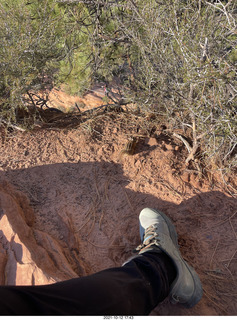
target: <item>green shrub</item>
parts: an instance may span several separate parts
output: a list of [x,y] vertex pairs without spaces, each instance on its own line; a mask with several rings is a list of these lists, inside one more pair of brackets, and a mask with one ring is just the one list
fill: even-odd
[[201,146],[203,159],[208,163],[218,163],[218,165],[232,168],[236,166],[237,84],[237,39],[236,26],[237,6],[235,1],[226,1],[160,0],[121,0],[117,1],[37,0],[29,2],[25,0],[2,0],[0,7],[0,117],[4,117],[11,121],[15,121],[16,107],[25,106],[24,96],[27,92],[40,90],[50,85],[64,83],[71,94],[78,94],[94,82],[101,81],[109,82],[115,79],[123,87],[127,100],[137,104],[142,111],[151,111],[167,119],[169,133],[183,132],[183,137],[192,141],[188,162],[194,159]]
[[[104,34],[109,41],[104,40],[94,44],[101,55],[105,57],[97,71],[103,74],[109,60],[108,57],[113,56],[115,43],[120,47],[120,51],[131,59],[130,78],[128,73],[126,85],[128,95],[133,102],[138,103],[141,109],[154,112],[165,116],[169,124],[170,132],[174,132],[181,129],[185,135],[186,129],[192,128],[193,132],[191,137],[194,145],[202,146],[206,161],[215,161],[216,158],[221,164],[228,160],[236,163],[235,155],[237,142],[236,136],[237,94],[237,65],[236,60],[237,40],[236,25],[237,7],[236,2],[183,1],[161,1],[149,0],[145,2],[140,0],[119,1],[111,8],[106,2],[101,8],[102,12],[101,16],[108,15],[113,22],[113,28],[108,29],[104,24],[104,19],[100,20],[99,34]],[[115,59],[114,66],[119,59]],[[99,38],[97,33],[95,39]]]
[[74,49],[78,44],[77,32],[73,32],[75,26],[70,23],[71,16],[68,11],[57,4],[57,1],[51,0],[36,0],[32,1],[20,0],[2,0],[0,6],[0,117],[8,122],[16,122],[16,111],[20,108],[26,108],[27,105],[25,100],[28,93],[37,92],[51,88],[54,84],[62,61],[69,63]]

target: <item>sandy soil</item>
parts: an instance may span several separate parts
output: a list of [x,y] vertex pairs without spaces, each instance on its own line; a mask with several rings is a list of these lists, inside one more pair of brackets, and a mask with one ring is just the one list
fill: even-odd
[[[117,114],[107,114],[87,122],[75,129],[67,130],[36,130],[32,132],[13,132],[1,147],[0,160],[0,182],[8,184],[27,198],[34,215],[33,229],[49,235],[60,247],[68,264],[76,275],[87,275],[111,267],[119,266],[132,255],[132,250],[140,243],[138,215],[144,207],[159,208],[173,220],[178,232],[180,248],[184,257],[197,271],[203,284],[204,294],[200,303],[190,310],[170,305],[169,301],[165,301],[153,311],[151,315],[237,315],[236,287],[237,271],[236,265],[237,253],[236,243],[237,237],[237,199],[229,194],[220,180],[213,184],[206,180],[200,180],[197,174],[184,164],[187,153],[181,141],[166,137],[158,127],[149,137],[146,128],[139,128],[139,119],[129,115]],[[120,153],[128,139],[132,135],[140,136],[134,155],[121,155]]]

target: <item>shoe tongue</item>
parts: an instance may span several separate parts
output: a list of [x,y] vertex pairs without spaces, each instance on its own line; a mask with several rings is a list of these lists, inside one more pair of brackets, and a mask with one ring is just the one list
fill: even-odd
[[143,242],[145,242],[152,236],[146,236],[148,237],[144,238]]
[[154,237],[154,235],[156,231],[155,229],[156,225],[150,225],[146,230],[144,236],[144,240],[142,241],[147,241],[150,237]]
[[149,242],[149,239],[152,239],[154,235],[155,234],[146,234],[144,239],[143,242],[143,243],[147,242],[145,243]]

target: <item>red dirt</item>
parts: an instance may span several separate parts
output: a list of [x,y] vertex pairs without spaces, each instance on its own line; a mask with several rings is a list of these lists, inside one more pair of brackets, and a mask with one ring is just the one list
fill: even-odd
[[[236,292],[237,269],[236,264],[236,256],[237,199],[228,193],[220,178],[213,186],[205,179],[200,180],[195,172],[186,167],[184,163],[187,153],[181,142],[165,136],[159,128],[149,137],[140,139],[133,155],[120,157],[120,153],[129,136],[134,135],[144,135],[143,127],[139,132],[134,116],[119,114],[101,116],[85,123],[76,129],[66,130],[37,130],[29,132],[20,132],[12,134],[1,147],[0,162],[0,183],[4,192],[16,202],[20,213],[25,219],[32,241],[36,241],[34,250],[20,234],[21,241],[31,254],[43,247],[45,251],[41,253],[45,260],[45,266],[36,259],[32,259],[42,272],[34,275],[34,283],[40,283],[40,278],[44,272],[42,283],[58,281],[76,276],[87,275],[111,267],[120,266],[132,254],[132,250],[140,243],[138,215],[144,207],[158,208],[168,215],[173,221],[177,229],[181,251],[185,259],[195,268],[203,283],[204,295],[199,304],[189,310],[170,305],[169,301],[165,301],[153,311],[151,315],[233,315],[237,313]],[[0,256],[4,257],[5,264],[0,265],[0,282],[7,283],[1,274],[6,271],[6,262],[9,256],[8,236],[3,224],[0,239]],[[34,218],[30,223],[25,213],[30,211]],[[12,280],[16,284],[23,283],[19,276]],[[9,213],[8,219],[14,227],[14,223]],[[13,228],[15,236],[21,232]],[[15,265],[20,264],[16,257]],[[55,274],[57,267],[60,272]]]

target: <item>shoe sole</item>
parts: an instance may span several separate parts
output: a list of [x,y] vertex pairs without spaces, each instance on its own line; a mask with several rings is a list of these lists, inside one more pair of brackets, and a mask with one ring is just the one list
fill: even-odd
[[[194,282],[194,292],[192,296],[187,302],[183,303],[181,303],[184,307],[188,308],[192,308],[195,305],[201,300],[203,292],[201,283],[199,277],[194,269],[182,258],[181,253],[180,256],[183,262],[186,266],[192,277]],[[162,212],[158,210],[150,209],[151,210],[161,215],[167,224],[169,230],[170,236],[174,244],[179,252],[178,237],[176,230],[171,220]],[[170,299],[170,300],[172,304],[176,304],[179,302],[178,301],[174,299],[171,294]],[[176,281],[172,286],[170,291],[171,293],[176,284]]]

